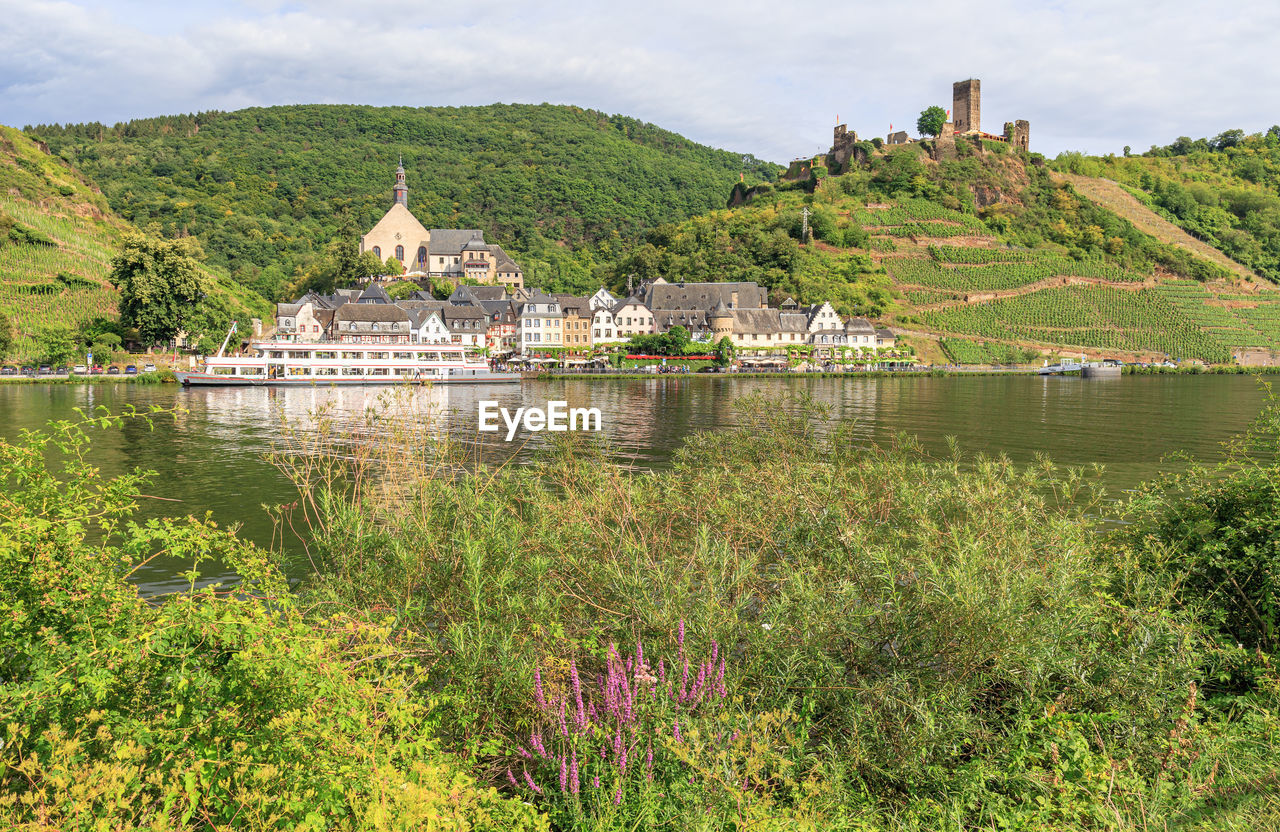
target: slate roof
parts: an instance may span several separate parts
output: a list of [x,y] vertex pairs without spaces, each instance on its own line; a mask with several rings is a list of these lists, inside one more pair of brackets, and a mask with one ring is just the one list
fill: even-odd
[[778,310],[780,332],[788,332],[807,333],[809,325],[809,315],[803,311],[787,310]]
[[379,304],[391,304],[391,298],[383,288],[376,283],[372,283],[359,295],[358,302],[364,304],[374,303]]
[[875,328],[866,318],[852,317],[845,324],[845,332],[851,334],[855,333],[860,334],[875,334]]
[[342,306],[335,312],[335,319],[340,320],[370,322],[381,322],[408,321],[407,311],[394,304],[364,303],[356,303],[348,302]]
[[749,334],[754,333],[776,333],[782,331],[779,317],[780,311],[775,308],[765,308],[761,309],[731,309],[734,318],[733,332]]
[[429,229],[429,253],[433,256],[444,255],[442,256],[460,255],[474,235],[478,235],[483,242],[483,232],[478,229]]
[[489,245],[489,251],[493,254],[495,262],[495,270],[500,272],[511,271],[522,272],[521,267],[504,251],[500,245]]
[[504,300],[506,295],[505,287],[496,285],[476,286],[467,286],[463,285],[456,288],[449,298],[450,302],[459,304],[466,303],[474,303],[483,301]]
[[694,309],[709,309],[720,301],[733,307],[733,293],[738,293],[736,308],[747,309],[761,308],[765,306],[763,292],[755,282],[732,282],[728,283],[655,283],[648,286],[645,292],[645,299],[648,306],[655,310]]

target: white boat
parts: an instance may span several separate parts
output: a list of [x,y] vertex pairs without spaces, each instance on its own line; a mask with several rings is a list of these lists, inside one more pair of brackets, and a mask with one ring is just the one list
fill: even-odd
[[519,382],[520,373],[493,371],[484,358],[467,356],[464,347],[438,344],[385,344],[273,341],[253,342],[249,349],[256,354],[243,356],[223,356],[221,350],[191,371],[174,371],[178,381],[185,385],[248,386],[366,385],[393,384]]
[[1038,374],[1043,375],[1059,374],[1069,372],[1074,372],[1083,370],[1086,365],[1071,359],[1066,359],[1057,364],[1043,366],[1037,370]]

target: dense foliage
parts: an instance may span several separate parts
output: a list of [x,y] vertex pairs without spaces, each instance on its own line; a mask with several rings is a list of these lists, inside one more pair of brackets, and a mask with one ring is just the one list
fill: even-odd
[[[267,555],[203,518],[134,523],[130,517],[152,479],[142,472],[105,480],[89,457],[89,433],[114,422],[101,417],[57,424],[14,443],[0,442],[0,809],[0,826],[13,830],[80,829],[395,829],[494,830],[546,828],[528,807],[478,784],[437,747],[431,701],[410,699],[417,667],[386,625],[344,616],[305,619]],[[148,603],[128,581],[131,571],[160,551],[191,561],[191,590]],[[198,585],[198,564],[213,556],[233,565],[243,578],[236,589]]]
[[458,108],[314,106],[260,108],[138,120],[107,127],[100,124],[40,125],[27,129],[98,182],[116,212],[139,225],[158,221],[169,236],[198,235],[213,264],[229,269],[235,278],[271,297],[335,237],[344,211],[363,232],[387,210],[397,158],[403,157],[410,189],[410,208],[428,228],[484,228],[488,240],[502,244],[540,284],[552,287],[589,282],[597,256],[610,257],[642,230],[721,206],[730,186],[743,175],[753,183],[776,176],[776,167],[751,157],[705,147],[635,119],[572,107],[511,105]]
[[[1249,660],[1248,682],[1229,691],[1212,674],[1227,658],[1202,604],[1184,608],[1185,574],[1177,560],[1157,557],[1178,535],[1142,534],[1134,541],[1102,535],[1095,519],[1102,500],[1077,473],[991,460],[928,461],[907,446],[866,452],[803,402],[745,402],[741,429],[695,437],[665,473],[633,474],[609,464],[601,449],[567,442],[532,465],[474,469],[397,417],[395,402],[335,447],[329,430],[299,430],[276,460],[303,486],[289,521],[315,523],[302,597],[319,610],[394,610],[404,639],[431,668],[421,690],[445,707],[437,729],[442,742],[512,794],[531,800],[561,829],[1107,829],[1265,827],[1280,820],[1280,806],[1266,796],[1280,737],[1277,678],[1267,654]],[[1166,503],[1169,512],[1198,512],[1201,494]]]
[[1280,179],[1280,128],[1272,127],[1265,133],[1247,135],[1241,130],[1228,130],[1211,139],[1180,138],[1166,147],[1154,147],[1142,156],[1092,158],[1066,153],[1056,163],[1073,171],[1113,179],[1130,187],[1132,191],[1158,212],[1193,235],[1218,248],[1237,261],[1274,281],[1280,280],[1280,198],[1275,190]]

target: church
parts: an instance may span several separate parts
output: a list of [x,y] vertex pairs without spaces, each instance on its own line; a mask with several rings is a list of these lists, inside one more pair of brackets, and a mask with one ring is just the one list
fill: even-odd
[[405,172],[402,163],[396,169],[392,206],[370,231],[361,237],[360,252],[371,252],[383,262],[392,256],[404,266],[407,274],[449,278],[455,280],[465,277],[482,284],[499,284],[512,289],[523,288],[523,272],[517,263],[498,245],[485,243],[482,231],[477,229],[426,229],[408,209],[408,189]]

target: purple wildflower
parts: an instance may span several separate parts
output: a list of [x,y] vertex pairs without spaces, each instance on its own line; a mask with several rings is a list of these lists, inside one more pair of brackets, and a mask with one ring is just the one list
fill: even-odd
[[620,776],[625,776],[628,760],[628,749],[624,746],[622,749],[619,764],[619,770]]
[[717,660],[719,646],[717,641],[713,639],[711,645],[712,649],[711,654],[711,662],[713,663]]
[[665,685],[666,681],[665,665],[665,661],[660,658],[658,669],[659,679],[659,684]]
[[506,776],[510,783],[514,786],[518,786],[518,783],[512,772],[510,768],[506,769]]
[[530,745],[538,754],[540,756],[545,758],[547,753],[538,732],[533,732],[530,737]]
[[619,785],[616,790],[613,802],[615,806],[620,805],[622,796],[622,792],[621,785]]
[[639,638],[637,640],[634,664],[637,669],[638,670],[644,667],[644,661],[642,644]]
[[594,775],[592,782],[592,786],[595,790],[600,788],[600,784],[599,775]]
[[719,696],[723,699],[727,692],[724,682],[725,665],[723,657],[721,658],[717,672],[715,683]]
[[568,774],[565,760],[563,758],[560,760],[559,773],[559,780],[560,790],[562,793],[568,791]]
[[542,680],[540,673],[540,669],[535,668],[535,698],[539,708],[545,710],[547,704],[544,695]]
[[673,723],[673,737],[677,743],[682,743],[682,737],[677,719]]
[[585,729],[586,721],[586,714],[584,710],[581,686],[579,675],[576,667],[576,663],[571,661],[570,668],[570,672],[573,691],[575,699],[575,724],[579,731]]
[[567,738],[569,737],[566,721],[566,707],[563,699],[560,704],[559,715],[559,725],[561,736]]
[[677,644],[681,647],[683,647],[685,636],[685,624],[683,618],[679,620],[678,635],[678,639]]
[[653,777],[653,750],[651,742],[647,749],[645,761],[646,775],[648,780],[651,781]]
[[522,771],[525,782],[531,790],[538,794],[542,794],[542,789],[534,782],[526,768]]
[[569,774],[570,782],[570,790],[572,794],[579,794],[579,769],[575,748],[572,752]]

